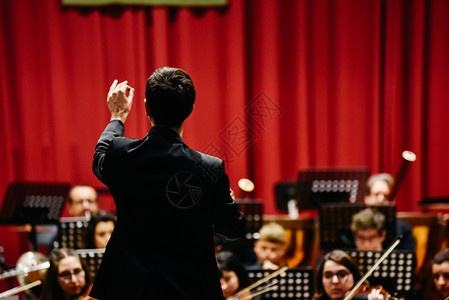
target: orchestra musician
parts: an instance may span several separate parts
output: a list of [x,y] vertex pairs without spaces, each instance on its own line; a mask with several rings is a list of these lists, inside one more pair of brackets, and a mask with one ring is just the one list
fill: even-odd
[[449,296],[449,248],[446,248],[437,253],[434,258],[432,262],[432,273],[434,285],[439,297],[438,299],[447,299]]
[[385,223],[385,216],[380,212],[371,208],[367,208],[360,211],[352,216],[351,229],[353,233],[355,245],[357,250],[364,251],[382,251],[383,247],[383,242],[386,236]]
[[[336,249],[326,254],[319,264],[316,281],[316,289],[312,300],[341,300],[349,293],[358,281],[362,278],[356,263],[350,255],[343,251]],[[380,287],[376,288],[366,289],[366,292],[361,292],[354,295],[352,299],[359,299],[378,300],[389,299],[385,294]],[[368,287],[368,282],[363,283],[363,287]]]
[[90,249],[100,249],[105,248],[111,236],[116,223],[116,217],[110,213],[103,211],[99,211],[90,219],[86,234],[86,243],[85,248]]
[[78,185],[73,187],[70,191],[69,195],[68,210],[69,214],[73,217],[89,217],[94,214],[98,212],[99,208],[98,199],[98,195],[96,191],[93,187],[85,185]]
[[[220,273],[220,281],[223,292],[223,296],[227,298],[235,294],[250,285],[250,281],[246,270],[244,265],[240,261],[236,255],[229,251],[222,251],[216,255],[217,265],[218,263],[218,269]],[[252,299],[249,290],[244,299],[248,300]]]
[[[379,174],[374,174],[369,177],[366,183],[365,191],[364,202],[367,206],[378,206],[393,200],[395,199],[390,199],[390,194],[394,185],[394,180],[393,176],[387,173],[377,173]],[[401,249],[416,250],[416,241],[413,235],[411,226],[408,223],[401,219],[397,218],[396,221],[396,232],[397,236],[401,236],[401,241],[397,248],[397,249]]]
[[[233,238],[245,236],[246,221],[234,199],[222,160],[193,150],[184,143],[182,137],[185,120],[194,109],[195,91],[191,77],[181,69],[165,67],[156,70],[147,81],[144,101],[146,113],[152,126],[147,135],[141,140],[124,137],[124,124],[132,106],[134,90],[126,81],[119,83],[115,80],[109,90],[107,102],[111,117],[95,148],[93,167],[94,174],[110,189],[116,206],[117,222],[102,259],[90,296],[99,299],[223,299],[214,249],[214,232]],[[119,269],[121,276],[116,276]]]
[[270,222],[270,223],[263,225],[259,231],[259,235],[258,239],[254,243],[254,251],[256,255],[257,259],[256,263],[250,266],[252,268],[262,268],[268,270],[276,270],[285,265],[284,258],[286,250],[286,245],[287,241],[285,229],[279,224],[275,222]]
[[39,299],[42,300],[77,300],[82,298],[87,295],[91,287],[91,282],[88,271],[81,261],[77,253],[72,249],[62,248],[52,250],[49,256],[49,260],[50,264]]

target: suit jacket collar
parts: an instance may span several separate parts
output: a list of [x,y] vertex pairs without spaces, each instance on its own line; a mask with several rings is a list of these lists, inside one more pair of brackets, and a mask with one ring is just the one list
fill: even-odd
[[172,138],[176,140],[181,143],[185,144],[181,136],[176,132],[172,129],[168,127],[162,126],[153,126],[149,131],[146,137],[147,138],[151,135],[155,135],[160,136],[162,135],[166,137],[167,138]]

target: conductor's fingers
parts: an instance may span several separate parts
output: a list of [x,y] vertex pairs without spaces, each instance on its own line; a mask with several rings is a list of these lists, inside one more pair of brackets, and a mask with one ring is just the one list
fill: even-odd
[[118,81],[119,80],[115,79],[110,87],[109,93],[110,92],[112,92],[115,88],[117,85]]

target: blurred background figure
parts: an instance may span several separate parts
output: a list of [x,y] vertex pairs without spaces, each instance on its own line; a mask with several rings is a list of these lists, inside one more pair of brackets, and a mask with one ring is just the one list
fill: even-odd
[[76,300],[81,299],[87,295],[91,287],[91,280],[87,271],[83,265],[77,253],[72,249],[63,248],[59,249],[54,249],[49,256],[50,266],[48,270],[41,294],[39,300]]
[[259,231],[259,237],[254,243],[254,251],[257,257],[257,261],[256,264],[250,267],[261,267],[264,269],[275,270],[285,265],[284,258],[286,250],[286,234],[285,230],[282,226],[275,222],[271,222],[261,227]]
[[69,214],[73,217],[86,217],[90,218],[93,214],[97,213],[99,209],[98,200],[98,196],[96,191],[93,187],[89,186],[81,185],[77,185],[70,190],[69,197],[69,204],[68,208]]
[[369,177],[366,183],[366,187],[364,201],[366,205],[371,206],[376,206],[384,203],[389,200],[390,193],[394,183],[394,179],[393,176],[387,173],[378,173],[380,174],[375,174]]
[[[377,173],[379,174],[374,174],[369,177],[366,183],[364,202],[367,206],[378,206],[389,202],[395,200],[390,198],[390,194],[394,184],[394,180],[393,176],[387,173]],[[416,250],[416,241],[413,235],[412,229],[410,225],[405,221],[401,219],[397,218],[396,221],[396,235],[402,237],[400,243],[395,249],[401,249]]]
[[86,236],[86,241],[85,248],[90,249],[98,249],[105,248],[110,238],[115,226],[116,222],[116,217],[112,214],[104,211],[100,211],[95,214],[91,218],[87,229]]
[[432,272],[433,280],[435,287],[437,293],[439,297],[438,299],[445,299],[449,297],[449,248],[445,248],[447,249],[442,250],[436,254],[432,262]]
[[[250,285],[250,281],[246,270],[244,266],[236,255],[228,251],[224,251],[217,254],[216,257],[220,278],[221,287],[223,292],[223,296],[227,298],[237,293]],[[252,299],[249,291],[248,293],[245,294],[244,299]]]
[[355,245],[357,250],[366,251],[381,251],[383,248],[383,243],[385,239],[386,235],[385,224],[385,216],[380,212],[371,208],[367,208],[357,213],[352,216],[351,230],[353,233]]

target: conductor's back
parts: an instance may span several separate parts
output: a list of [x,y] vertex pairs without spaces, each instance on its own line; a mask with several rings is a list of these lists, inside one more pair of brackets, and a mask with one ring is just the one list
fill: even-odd
[[142,140],[124,138],[124,125],[132,104],[134,90],[126,82],[112,84],[108,96],[108,106],[111,113],[111,119],[96,145],[93,166],[94,173],[110,189],[116,205],[117,222],[96,277],[90,296],[99,299],[223,299],[215,258],[213,234],[218,233],[231,238],[238,238],[244,235],[246,222],[233,198],[223,160],[190,149],[182,140],[183,124],[192,111],[195,98],[195,91],[191,78],[181,69],[167,67],[156,70],[147,81],[145,106],[152,128]]

